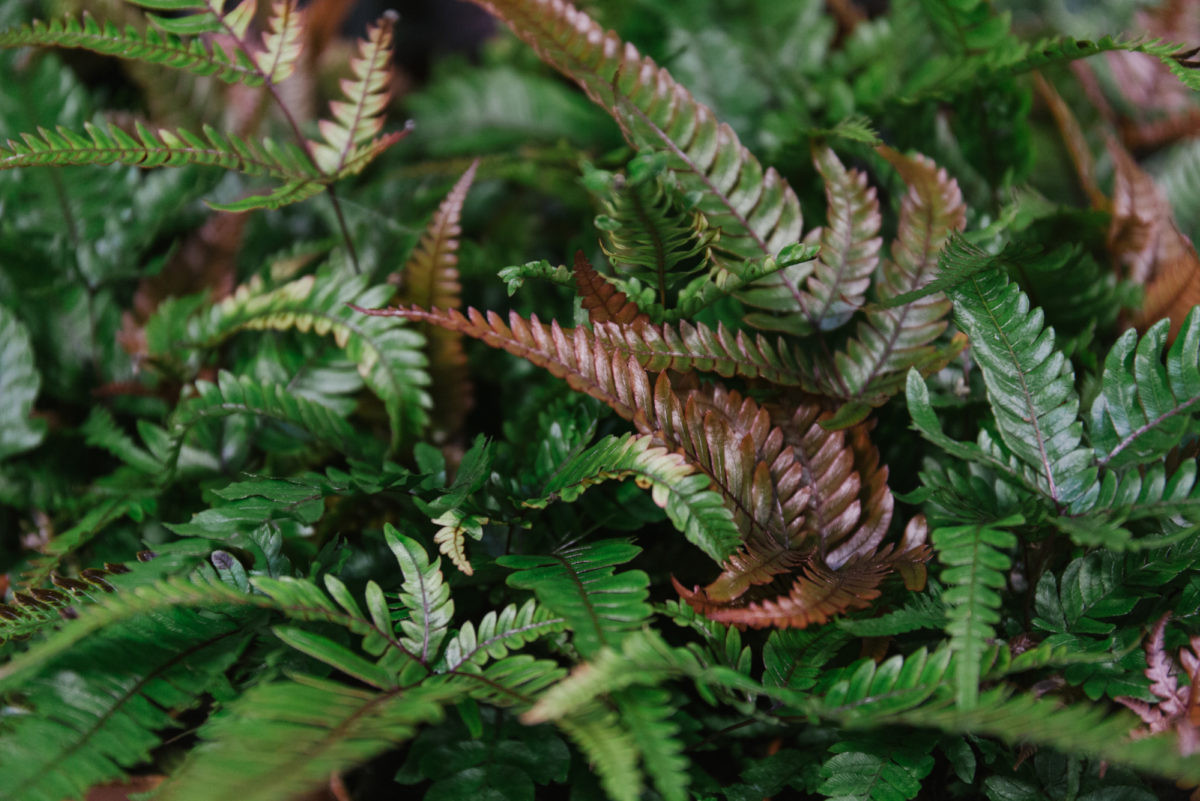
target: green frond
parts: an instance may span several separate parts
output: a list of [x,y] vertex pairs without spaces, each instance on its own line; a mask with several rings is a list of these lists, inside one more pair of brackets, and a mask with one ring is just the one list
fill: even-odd
[[602,212],[594,221],[601,234],[601,247],[619,275],[639,278],[645,285],[656,288],[656,301],[665,308],[672,300],[668,293],[706,266],[706,259],[700,256],[716,241],[715,233],[707,230],[707,220],[700,214],[682,209],[672,198],[660,177],[669,162],[665,153],[642,153],[631,162],[625,174],[616,174],[584,166],[583,183],[599,198]]
[[98,406],[93,408],[88,417],[80,428],[88,446],[102,448],[128,465],[141,472],[153,475],[162,469],[162,464],[149,452],[135,444],[131,437],[120,428],[110,412],[106,408]]
[[318,124],[322,140],[312,143],[314,160],[324,174],[331,177],[341,177],[359,172],[380,152],[399,138],[396,134],[376,139],[383,126],[383,116],[389,96],[392,64],[392,40],[394,23],[398,16],[390,11],[368,30],[366,38],[359,42],[358,51],[350,63],[352,78],[341,80],[343,100],[330,101],[331,118],[321,120]]
[[1019,524],[1022,518],[1012,518],[989,526],[971,525],[935,529],[931,535],[933,545],[943,566],[940,578],[947,587],[942,597],[946,605],[947,631],[950,635],[950,648],[955,657],[955,698],[959,708],[971,708],[978,702],[981,658],[988,641],[994,636],[994,625],[999,622],[1001,598],[998,591],[1004,588],[1012,560],[1007,552],[1016,546],[1016,537],[1008,532],[1000,530],[1000,526]]
[[679,737],[681,728],[675,720],[676,711],[671,704],[669,691],[659,687],[639,686],[625,689],[616,695],[615,700],[622,725],[627,729],[634,744],[640,753],[643,769],[664,801],[685,801],[689,796],[688,790],[690,762],[684,754],[684,746]]
[[480,670],[478,666],[469,662],[462,663],[454,675],[463,679],[462,683],[469,687],[470,697],[498,706],[515,708],[518,712],[532,706],[540,693],[563,678],[567,671],[556,662],[549,660],[539,660],[527,654],[515,654],[502,659]]
[[[458,180],[439,206],[403,269],[403,295],[408,303],[430,308],[457,309],[461,307],[461,287],[457,265],[462,208],[474,179],[479,163],[477,158]],[[459,428],[471,404],[471,386],[467,380],[466,357],[462,347],[461,334],[431,325],[421,325],[421,330],[426,338],[436,427],[443,432],[454,432]]]
[[517,571],[508,577],[507,584],[515,588],[532,590],[542,605],[565,619],[574,636],[574,644],[583,657],[589,657],[605,646],[616,646],[625,635],[649,617],[651,610],[646,602],[648,575],[636,570],[614,573],[614,568],[631,560],[642,550],[623,540],[604,540],[584,545],[568,547],[548,556],[509,555],[496,559],[499,565]]
[[18,801],[59,801],[65,797],[81,797],[92,785],[123,777],[123,771],[148,760],[151,749],[159,745],[163,731],[179,727],[178,714],[200,703],[204,693],[219,689],[226,681],[223,675],[240,653],[254,627],[246,615],[215,607],[226,614],[177,609],[130,619],[76,642],[71,649],[42,659],[36,676],[27,676],[0,716],[0,768],[5,778],[5,797]]
[[7,308],[0,306],[0,398],[5,399],[0,406],[0,460],[36,447],[45,435],[45,423],[30,417],[40,387],[41,379],[36,367],[32,344],[27,327]]
[[[947,603],[939,596],[933,596],[928,592],[911,594],[901,607],[875,617],[836,620],[838,627],[857,637],[889,637],[920,630],[943,630],[947,623]],[[937,545],[937,530],[934,531],[934,545]]]
[[505,22],[548,63],[579,84],[591,99],[613,116],[632,145],[639,149],[668,153],[668,167],[683,194],[696,193],[696,210],[706,217],[710,229],[720,229],[720,240],[713,245],[714,253],[735,272],[737,262],[772,257],[800,239],[803,219],[795,193],[773,168],[764,169],[727,124],[719,123],[711,109],[700,103],[665,70],[564,0],[475,0],[480,5]]
[[268,139],[256,144],[205,125],[202,136],[183,129],[154,131],[138,123],[134,136],[115,126],[103,126],[86,123],[83,135],[60,127],[53,132],[41,127],[36,134],[25,133],[20,140],[9,140],[0,147],[0,170],[20,167],[118,163],[145,168],[176,167],[187,165],[215,166],[249,175],[275,178],[290,186],[305,187],[323,180],[313,169],[302,152],[293,145],[280,145]]
[[400,565],[403,576],[402,591],[398,599],[409,614],[398,622],[403,635],[400,643],[424,663],[429,663],[436,658],[454,612],[454,604],[450,597],[450,587],[444,583],[440,568],[440,557],[431,563],[425,550],[414,540],[399,533],[390,523],[383,528],[386,541]]
[[395,675],[379,665],[360,656],[344,646],[330,639],[296,627],[284,626],[276,626],[271,630],[282,642],[296,650],[339,671],[348,676],[378,689],[387,690],[395,688],[398,682]]
[[59,570],[64,559],[88,543],[110,525],[127,517],[139,522],[154,508],[154,500],[149,492],[134,492],[114,496],[106,495],[91,499],[94,501],[72,526],[60,532],[41,549],[39,555],[32,559],[22,575],[22,582],[28,586],[40,586],[50,579],[55,570]]
[[257,9],[257,0],[239,0],[230,11],[226,12],[224,3],[220,0],[128,0],[133,4],[149,10],[171,12],[171,15],[147,14],[154,24],[168,32],[181,35],[198,35],[223,31],[238,40],[243,39]]
[[847,801],[904,801],[916,797],[920,791],[922,780],[928,776],[935,764],[935,759],[930,752],[936,741],[933,737],[891,738],[884,734],[854,734],[830,747],[830,753],[835,754],[821,765],[820,774],[823,780],[817,791],[831,798]]
[[601,704],[592,704],[585,710],[558,722],[559,726],[581,750],[586,756],[593,770],[598,774],[601,784],[612,801],[636,801],[641,798],[644,785],[644,776],[638,765],[638,746],[630,732],[622,727],[616,712]]
[[411,738],[420,725],[442,719],[442,706],[459,691],[446,683],[382,691],[362,690],[334,682],[297,675],[291,679],[254,686],[199,730],[204,742],[185,764],[155,794],[166,801],[209,801],[214,798],[240,798],[250,801],[285,801],[328,781],[329,774],[350,769]]
[[110,582],[112,576],[129,572],[129,568],[123,565],[107,563],[104,568],[86,568],[75,578],[66,578],[55,573],[50,576],[55,589],[29,585],[25,591],[14,590],[10,604],[0,603],[0,644],[44,632],[77,614],[76,605],[87,602],[98,602],[105,593],[114,592],[114,586]]
[[656,445],[653,437],[627,435],[620,437],[610,436],[578,454],[558,468],[539,498],[526,501],[526,506],[543,507],[555,500],[571,503],[589,487],[606,480],[634,477],[651,491],[656,504],[665,509],[672,521],[687,539],[719,563],[725,560],[738,546],[741,536],[731,514],[718,494],[709,489],[709,479],[697,471],[681,456]]
[[[902,388],[905,375],[912,366],[927,374],[943,366],[963,347],[961,342],[939,347],[934,341],[946,330],[950,303],[942,293],[934,293],[890,309],[880,305],[867,310],[866,319],[858,326],[856,336],[833,359],[832,378],[825,379],[824,393],[851,402],[839,417],[851,422],[865,415],[870,405],[879,405]],[[884,305],[892,298],[922,289],[935,278],[941,251],[953,233],[964,226],[966,208],[957,182],[931,160],[921,155],[906,157],[882,147],[879,152],[890,161],[910,187],[902,201],[897,237],[891,247],[890,257],[880,265],[876,286],[877,297]]]
[[259,280],[252,280],[223,301],[190,320],[182,337],[170,330],[170,320],[150,321],[146,330],[152,353],[169,354],[180,349],[213,349],[241,330],[293,330],[331,337],[357,368],[365,383],[384,403],[392,429],[392,446],[420,432],[428,422],[431,401],[424,388],[429,381],[421,334],[397,320],[363,317],[347,304],[376,305],[385,301],[394,290],[386,285],[367,287],[367,277],[305,277],[268,291]]
[[500,611],[489,611],[477,625],[467,621],[448,641],[438,667],[440,671],[455,671],[468,662],[481,667],[491,660],[505,658],[509,653],[543,636],[565,629],[568,621],[553,615],[545,608],[530,599],[519,607],[515,604],[510,604]]
[[548,261],[544,259],[519,265],[512,265],[498,270],[498,276],[506,285],[508,296],[513,296],[523,286],[525,281],[532,279],[546,280],[564,287],[575,287],[575,279],[571,269],[564,265],[553,265]]
[[227,83],[241,83],[251,86],[261,85],[263,81],[255,66],[241,49],[235,47],[230,54],[217,42],[207,43],[200,39],[186,39],[151,28],[143,32],[132,26],[121,27],[109,21],[98,21],[85,11],[79,18],[67,17],[46,22],[38,21],[0,32],[0,47],[47,46],[83,49],[102,54],[183,71],[203,77],[211,76]]
[[239,414],[247,414],[276,421],[289,427],[297,434],[304,433],[334,449],[359,454],[367,447],[361,436],[344,420],[326,406],[292,395],[282,385],[262,383],[222,371],[216,384],[205,381],[195,382],[195,395],[184,399],[177,407],[171,418],[165,448],[158,450],[151,448],[155,457],[162,461],[169,471],[174,469],[188,435],[194,427],[208,420]]
[[824,667],[851,638],[841,627],[828,626],[819,628],[776,630],[771,632],[763,649],[763,684],[769,687],[783,688],[798,692],[809,690],[816,685]]
[[1198,431],[1196,416],[1200,411],[1200,311],[1192,310],[1166,355],[1165,364],[1161,354],[1170,330],[1170,319],[1161,320],[1150,328],[1139,342],[1135,330],[1127,331],[1114,345],[1106,358],[1100,393],[1093,403],[1089,417],[1088,433],[1100,465],[1115,469],[1159,460],[1186,437]]
[[[1115,471],[1105,473],[1095,508],[1112,510],[1115,514],[1133,519],[1154,518],[1163,523],[1173,517],[1197,523],[1200,513],[1200,485],[1197,481],[1197,461],[1187,460],[1168,476],[1164,464],[1153,464],[1141,471],[1130,469],[1117,478]],[[1142,538],[1129,544],[1136,547],[1137,543],[1146,542],[1150,538]]]
[[1041,309],[1031,309],[1027,296],[1000,271],[977,274],[952,290],[957,322],[971,340],[973,357],[980,366],[988,391],[988,396],[1003,443],[1019,460],[1041,493],[1056,505],[1077,512],[1085,511],[1095,503],[1098,485],[1090,451],[1082,446],[1082,427],[1078,420],[1079,400],[1074,387],[1074,371],[1069,361],[1055,347],[1053,329],[1044,327]]

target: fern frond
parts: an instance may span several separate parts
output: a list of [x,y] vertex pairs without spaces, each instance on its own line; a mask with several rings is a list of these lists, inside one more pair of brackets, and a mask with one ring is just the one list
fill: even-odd
[[[952,306],[943,294],[935,293],[894,308],[875,307],[869,311],[843,352],[836,353],[830,375],[825,381],[825,393],[851,402],[861,409],[857,416],[865,415],[867,405],[878,405],[900,390],[910,367],[918,367],[924,374],[940,368],[962,348],[961,341],[942,348],[932,344],[947,327],[946,317]],[[883,146],[878,150],[895,167],[910,187],[902,202],[897,237],[891,248],[891,258],[881,263],[876,283],[879,300],[885,303],[891,298],[923,288],[935,278],[940,251],[953,233],[965,224],[965,207],[959,185],[931,160],[921,155],[905,157]],[[852,421],[855,416],[844,411],[842,417]]]
[[562,464],[542,491],[541,498],[524,501],[527,506],[544,507],[554,500],[573,501],[589,487],[603,481],[633,476],[651,490],[655,503],[664,508],[672,521],[687,539],[719,563],[725,560],[738,546],[741,536],[732,516],[719,495],[709,489],[709,479],[689,465],[683,457],[656,445],[653,437],[626,435],[622,437],[608,437]]
[[1001,271],[976,274],[950,292],[955,302],[956,320],[970,338],[972,353],[984,376],[990,402],[1004,445],[1023,462],[1040,491],[1055,504],[1078,512],[1087,510],[1094,503],[1097,492],[1096,472],[1089,450],[1082,446],[1082,428],[1077,418],[1079,402],[1073,383],[1073,370],[1069,361],[1054,347],[1054,329],[1044,327],[1041,309],[1031,310],[1028,298]]
[[71,650],[43,660],[38,673],[19,684],[20,700],[14,699],[5,713],[6,723],[0,738],[0,769],[5,777],[5,796],[16,801],[58,801],[65,797],[81,797],[91,786],[123,776],[123,771],[149,759],[149,751],[160,743],[160,731],[178,727],[176,715],[199,703],[205,693],[220,687],[225,673],[240,653],[254,627],[249,617],[227,609],[220,615],[183,609],[127,621],[75,644]]
[[618,644],[625,633],[641,624],[651,613],[646,600],[649,577],[641,571],[612,572],[616,566],[629,561],[642,550],[622,540],[605,540],[585,545],[569,547],[548,556],[501,556],[496,563],[517,571],[508,577],[507,583],[512,587],[533,590],[541,604],[567,620],[568,627],[574,632],[574,643],[583,657],[591,656],[605,646]]
[[950,635],[950,648],[955,657],[955,701],[963,709],[972,708],[978,702],[981,658],[987,643],[994,635],[994,624],[999,622],[1000,591],[1005,585],[1011,560],[1006,551],[1016,547],[1016,537],[1010,533],[1000,530],[999,526],[1021,522],[1019,517],[988,526],[974,525],[941,528],[933,530],[932,541],[943,567],[941,579],[947,587],[942,597],[947,606],[947,631]]
[[404,634],[400,643],[424,663],[435,659],[445,637],[454,609],[449,587],[444,583],[440,568],[440,558],[430,563],[427,553],[416,541],[401,534],[389,523],[383,528],[386,541],[400,565],[403,576],[402,592],[399,599],[409,613],[409,617],[400,621],[399,625]]
[[0,406],[0,462],[8,457],[34,448],[42,441],[45,433],[45,423],[30,417],[41,383],[41,378],[36,368],[33,348],[27,327],[9,310],[0,304],[0,396],[4,401]]
[[147,15],[154,24],[166,31],[181,35],[196,35],[224,31],[237,40],[243,39],[257,11],[257,0],[239,0],[230,11],[226,12],[224,3],[220,0],[128,0],[133,4],[154,11],[172,12],[170,16],[154,14]]
[[352,79],[342,79],[341,86],[344,100],[330,102],[331,118],[318,122],[322,140],[311,144],[314,160],[324,174],[331,177],[342,177],[360,172],[369,161],[400,138],[400,133],[376,138],[383,126],[383,114],[389,97],[391,72],[393,27],[398,15],[389,11],[374,25],[369,28],[365,40],[360,40],[358,51],[351,61]]
[[250,801],[283,801],[313,788],[331,774],[357,765],[413,736],[419,725],[440,720],[443,706],[458,690],[450,684],[425,684],[415,688],[369,691],[298,675],[291,680],[255,686],[199,730],[205,742],[179,772],[163,784],[156,795],[168,801],[199,801],[203,799],[240,797]]
[[1089,418],[1088,434],[1100,465],[1115,468],[1159,460],[1187,436],[1196,432],[1195,416],[1200,410],[1200,311],[1192,310],[1163,361],[1162,352],[1171,324],[1170,320],[1161,320],[1148,330],[1139,343],[1135,330],[1128,331],[1116,342],[1106,358],[1100,393],[1093,403]]
[[[461,307],[461,286],[458,273],[458,238],[461,234],[460,220],[462,208],[475,176],[479,162],[477,158],[458,180],[438,208],[404,267],[403,274],[403,295],[408,303],[429,308],[457,309]],[[437,429],[446,432],[457,431],[471,405],[471,388],[466,376],[466,357],[462,348],[461,335],[453,331],[425,324],[421,329],[426,338],[430,366],[431,392],[435,400],[433,412]]]
[[101,126],[85,123],[85,132],[81,134],[61,127],[52,132],[41,127],[36,134],[24,133],[20,141],[10,139],[0,147],[0,169],[40,166],[120,163],[144,168],[173,167],[188,165],[215,166],[253,176],[265,176],[278,179],[288,185],[307,186],[322,180],[296,146],[278,144],[268,139],[256,144],[205,126],[202,137],[183,129],[154,131],[140,124],[136,128],[136,138],[115,126]]
[[267,29],[262,35],[263,50],[253,54],[254,61],[261,73],[268,82],[277,84],[287,79],[293,73],[303,47],[304,16],[296,0],[273,0],[267,22]]
[[354,363],[366,384],[384,403],[392,429],[393,445],[421,431],[428,422],[427,408],[432,404],[423,387],[429,382],[421,335],[395,321],[364,319],[346,304],[358,303],[372,305],[382,302],[392,291],[387,284],[368,288],[366,277],[338,278],[304,277],[267,292],[257,279],[239,288],[234,294],[190,322],[183,343],[167,336],[154,337],[155,323],[147,325],[152,351],[164,352],[178,347],[211,349],[242,330],[295,330],[330,336]]
[[617,695],[615,700],[622,724],[628,729],[631,738],[640,753],[643,767],[664,801],[685,801],[689,796],[689,761],[684,754],[684,746],[679,737],[681,728],[675,720],[676,711],[670,703],[670,693],[663,688],[642,686],[628,688]]
[[640,150],[666,151],[669,159],[668,166],[684,193],[698,193],[696,208],[722,236],[713,247],[719,258],[736,274],[738,262],[772,257],[801,238],[802,214],[794,192],[773,168],[765,169],[742,144],[729,126],[718,122],[710,109],[697,101],[663,69],[569,3],[559,0],[474,0],[505,22],[548,63],[578,83],[590,98],[615,118],[629,141]]
[[588,759],[600,779],[602,786],[613,801],[636,801],[641,798],[644,786],[644,776],[638,765],[638,747],[631,734],[620,725],[620,720],[616,712],[600,704],[593,704],[583,711],[558,722],[559,727],[576,743]]
[[593,268],[581,251],[577,251],[573,267],[577,290],[583,309],[588,312],[589,319],[593,324],[610,322],[623,325],[647,323],[649,319],[625,293],[618,291]]
[[855,310],[862,306],[870,279],[876,268],[882,243],[879,233],[881,220],[875,189],[868,185],[866,176],[856,170],[847,170],[830,147],[814,148],[813,160],[824,182],[827,202],[827,223],[820,231],[820,250],[812,275],[808,278],[806,287],[811,298],[807,303],[807,315],[813,330],[824,331],[835,329],[847,322]]
[[481,670],[475,664],[468,662],[462,663],[454,675],[463,679],[470,688],[471,697],[498,706],[514,708],[519,711],[526,709],[533,705],[537,696],[549,686],[562,679],[566,672],[557,662],[549,660],[538,660],[528,654],[517,654],[505,658]]
[[921,783],[933,769],[936,759],[929,753],[936,741],[931,737],[893,738],[880,734],[853,734],[830,747],[829,751],[834,755],[820,766],[820,775],[824,780],[816,790],[828,797],[856,801],[900,801],[915,798],[921,790]]
[[292,395],[281,385],[260,383],[222,370],[216,384],[205,381],[195,382],[196,395],[181,402],[172,415],[165,447],[151,450],[171,472],[177,464],[187,436],[193,428],[204,421],[239,414],[248,414],[273,420],[292,426],[335,449],[357,453],[363,453],[364,442],[349,424],[326,406]]
[[143,32],[131,26],[120,27],[109,21],[100,22],[85,11],[79,18],[67,17],[46,22],[38,21],[0,32],[0,47],[47,46],[83,49],[102,54],[188,72],[203,77],[211,76],[227,83],[241,83],[251,86],[262,85],[263,78],[242,49],[234,48],[230,54],[217,42],[207,43],[199,39],[186,40],[170,33],[164,33],[152,28]]
[[[1163,521],[1176,516],[1196,523],[1200,514],[1200,484],[1197,480],[1197,462],[1193,459],[1185,462],[1168,476],[1164,464],[1151,464],[1142,471],[1130,469],[1118,477],[1115,471],[1105,472],[1095,509],[1107,509],[1120,516],[1126,516],[1130,519],[1154,518]],[[1134,546],[1147,540],[1143,538],[1129,543]]]
[[707,230],[707,222],[703,215],[678,209],[660,177],[668,162],[665,153],[650,153],[638,157],[630,163],[627,174],[615,174],[584,168],[583,183],[594,191],[602,191],[601,204],[604,213],[594,218],[601,235],[601,246],[618,274],[637,277],[656,290],[657,302],[665,308],[670,302],[669,291],[705,266],[706,258],[698,258],[717,239],[717,232]]
[[489,522],[489,518],[470,514],[455,507],[433,518],[431,522],[442,527],[435,533],[433,540],[442,554],[447,556],[456,567],[466,575],[473,575],[474,571],[466,556],[465,547],[465,535],[469,534],[474,540],[479,541],[483,535],[482,526]]
[[545,635],[563,630],[568,625],[565,618],[552,615],[548,610],[530,599],[519,607],[511,603],[499,612],[490,611],[480,621],[478,626],[468,621],[447,643],[442,658],[438,666],[439,671],[454,671],[468,663],[481,666],[494,659],[503,659],[512,651]]

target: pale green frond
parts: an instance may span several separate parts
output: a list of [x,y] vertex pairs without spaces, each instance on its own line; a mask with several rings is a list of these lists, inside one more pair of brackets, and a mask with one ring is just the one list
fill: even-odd
[[254,54],[255,65],[270,83],[280,83],[292,74],[302,49],[304,28],[304,16],[296,0],[273,0],[267,23],[267,29],[262,35],[263,50]]
[[554,615],[531,598],[519,607],[515,604],[510,604],[498,612],[490,611],[476,625],[468,621],[447,643],[438,668],[452,672],[468,662],[480,666],[494,659],[502,659],[512,651],[541,637],[565,629],[567,624],[565,619]]
[[408,612],[408,617],[399,620],[399,627],[402,632],[401,643],[425,664],[436,659],[454,611],[454,604],[450,597],[450,588],[444,582],[440,569],[441,559],[436,559],[431,563],[424,548],[414,540],[401,534],[388,523],[384,529],[386,541],[399,563],[403,576],[402,591],[399,596],[401,604]]
[[0,306],[0,397],[3,401],[0,405],[0,462],[8,457],[34,448],[41,442],[45,434],[45,423],[30,417],[41,383],[41,378],[36,367],[32,344],[27,327],[7,308]]

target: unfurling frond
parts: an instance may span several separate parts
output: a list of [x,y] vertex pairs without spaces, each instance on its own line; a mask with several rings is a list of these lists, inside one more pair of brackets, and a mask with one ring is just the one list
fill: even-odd
[[684,193],[697,193],[696,210],[704,215],[710,228],[720,228],[720,240],[713,245],[714,253],[736,274],[739,262],[773,257],[801,238],[802,218],[797,196],[773,168],[764,169],[727,124],[719,123],[710,109],[698,101],[662,68],[564,0],[474,0],[506,23],[547,62],[579,84],[590,98],[614,117],[631,143],[640,150],[667,152],[669,169]]
[[[926,374],[940,368],[962,348],[961,340],[939,348],[934,342],[946,329],[951,304],[941,292],[920,297],[893,309],[881,305],[870,309],[844,352],[837,353],[825,382],[825,393],[848,401],[859,411],[839,415],[851,422],[864,416],[869,405],[878,405],[903,387],[907,371],[914,366]],[[965,225],[965,205],[957,183],[928,158],[920,155],[905,157],[885,147],[879,149],[903,177],[910,189],[902,201],[897,238],[891,246],[891,258],[881,263],[876,284],[879,300],[886,304],[889,299],[922,289],[936,277],[940,251],[953,233]]]
[[1107,357],[1099,395],[1094,402],[1089,417],[1088,432],[1100,465],[1114,467],[1158,461],[1186,437],[1196,432],[1196,416],[1200,411],[1200,311],[1192,310],[1163,360],[1162,351],[1172,324],[1170,320],[1161,320],[1149,329],[1139,343],[1135,331],[1127,331],[1115,344]]
[[229,83],[242,83],[252,86],[262,85],[263,78],[242,49],[234,48],[230,54],[217,42],[207,43],[199,39],[186,40],[170,33],[164,33],[152,28],[142,32],[131,26],[122,28],[111,22],[100,22],[85,12],[78,19],[70,17],[46,22],[39,21],[0,32],[0,47],[47,46],[83,49],[102,54],[185,71],[200,76],[211,76]]
[[624,292],[619,292],[598,273],[587,260],[581,251],[576,252],[574,264],[574,274],[578,293],[582,302],[582,308],[588,312],[590,321],[594,323],[642,324],[650,320]]
[[566,620],[568,627],[575,633],[574,644],[583,656],[589,657],[605,646],[617,646],[626,633],[638,627],[651,613],[646,601],[649,578],[643,571],[614,572],[614,568],[631,560],[641,549],[623,540],[605,540],[561,549],[552,555],[540,556],[514,555],[500,557],[497,561],[499,565],[518,571],[509,576],[507,583],[513,587],[533,590],[541,604]]
[[[458,309],[461,305],[461,286],[457,267],[461,212],[478,167],[477,159],[463,174],[439,206],[405,265],[401,277],[403,295],[407,302],[429,308]],[[426,338],[435,428],[444,434],[456,433],[471,405],[471,386],[467,379],[465,355],[458,332],[430,325],[422,325],[420,329]]]
[[1096,472],[1089,449],[1082,446],[1082,427],[1078,420],[1079,399],[1074,386],[1074,371],[1069,361],[1055,348],[1054,329],[1043,326],[1043,311],[1030,308],[1029,299],[999,270],[976,274],[952,290],[957,322],[970,338],[973,356],[981,368],[1004,445],[1016,455],[1039,490],[1056,505],[1077,512],[1085,511],[1094,503],[1097,491]]
[[312,143],[315,163],[326,176],[339,177],[358,173],[377,155],[402,137],[401,132],[377,137],[383,126],[383,116],[389,96],[392,65],[392,46],[393,28],[398,15],[389,11],[368,31],[366,39],[360,41],[358,53],[351,61],[352,78],[340,81],[344,100],[331,101],[331,118],[318,122],[323,141]]

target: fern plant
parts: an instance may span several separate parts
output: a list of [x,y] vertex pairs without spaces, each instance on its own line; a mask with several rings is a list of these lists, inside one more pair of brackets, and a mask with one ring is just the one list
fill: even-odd
[[[1095,35],[979,1],[897,0],[870,14],[856,3],[638,1],[584,11],[561,0],[476,0],[511,31],[481,41],[473,58],[394,66],[411,32],[388,13],[357,42],[341,41],[344,3],[132,0],[87,8],[73,1],[36,20],[21,3],[0,10],[0,321],[0,785],[13,801],[62,801],[104,790],[174,799],[283,801],[314,792],[358,800],[408,792],[418,797],[761,798],[1154,798],[1200,783],[1192,694],[1200,618],[1200,312],[1191,309],[1200,263],[1185,233],[1187,194],[1134,159],[1149,129],[1117,119],[1108,75],[1062,66],[1104,52],[1145,59],[1195,115],[1196,43]],[[89,67],[126,65],[98,88]],[[1162,163],[1187,162],[1168,136]],[[269,186],[247,197],[242,175]]]

